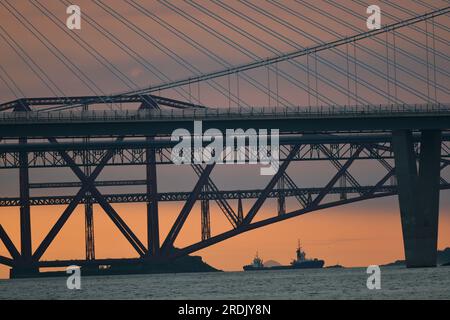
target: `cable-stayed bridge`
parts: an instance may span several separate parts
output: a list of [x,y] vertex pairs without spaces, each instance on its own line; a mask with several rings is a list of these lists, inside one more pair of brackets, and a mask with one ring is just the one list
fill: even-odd
[[[48,94],[30,98],[20,86],[21,74],[11,72],[6,64],[1,63],[0,78],[12,98],[0,104],[0,170],[18,170],[19,195],[0,197],[0,207],[20,207],[20,246],[14,243],[6,230],[0,226],[0,237],[7,251],[0,262],[12,268],[11,276],[31,276],[41,268],[73,265],[90,266],[125,263],[148,264],[176,259],[245,232],[314,211],[398,194],[407,266],[434,266],[436,262],[439,192],[449,188],[447,168],[450,163],[449,129],[450,125],[449,13],[450,8],[444,0],[437,6],[414,0],[409,7],[384,1],[383,19],[390,22],[371,32],[365,29],[365,2],[357,0],[346,5],[336,1],[294,1],[288,5],[280,1],[227,3],[214,0],[207,4],[194,0],[179,5],[165,0],[147,6],[133,0],[124,0],[125,8],[111,6],[99,0],[90,5],[109,19],[95,19],[88,10],[83,12],[83,23],[99,38],[138,66],[130,75],[106,55],[106,44],[96,44],[88,36],[68,30],[51,8],[39,1],[30,2],[30,8],[89,56],[95,67],[101,67],[109,74],[99,81],[58,45],[55,41],[9,1],[1,2],[0,10],[24,30],[68,73],[70,79],[52,74],[14,34],[15,29],[6,23],[0,29],[0,38],[21,65]],[[279,129],[280,167],[262,186],[243,189],[238,180],[231,189],[222,188],[213,174],[217,164],[195,164],[182,166],[199,178],[183,191],[161,192],[160,168],[173,166],[171,133],[180,127],[194,132],[194,121],[201,121],[204,129]],[[80,204],[85,210],[86,258],[82,259],[49,261],[44,254]],[[94,204],[100,206],[137,253],[133,259],[98,259],[95,254]],[[55,205],[67,206],[41,242],[33,246],[30,207]],[[147,236],[144,242],[136,235],[111,203],[147,203]],[[334,172],[323,185],[305,186],[297,168],[312,162],[327,163]],[[201,231],[198,242],[181,246],[176,241],[190,217],[197,201],[199,205]],[[159,227],[159,202],[181,202],[182,207],[164,240]],[[122,171],[123,179],[98,180],[103,169],[118,169],[144,167],[146,175],[141,179],[131,179]],[[76,176],[77,181],[43,182],[42,168],[66,168]],[[166,57],[168,61],[161,69],[133,44],[134,37]],[[229,231],[215,233],[210,216],[214,205],[229,223]],[[352,169],[363,163],[373,170],[370,183],[352,173]],[[117,80],[123,89],[112,95],[99,83]],[[278,207],[270,217],[258,215],[267,203],[274,198]],[[145,192],[104,193],[104,188],[118,186],[123,190],[142,187]],[[126,8],[151,22],[155,29],[128,18]],[[67,95],[66,81],[85,89],[88,94]],[[146,87],[137,83],[142,72],[156,83]],[[105,25],[109,21],[119,24],[122,31],[113,32]],[[73,195],[62,195],[59,190],[77,190]],[[245,161],[250,162],[251,149],[246,148]],[[47,190],[45,195],[33,195],[34,190]],[[229,56],[239,56],[243,61],[230,61]],[[67,0],[59,0],[60,8],[68,4]],[[175,77],[168,77],[171,69],[176,71]],[[31,181],[34,174],[41,181]],[[162,41],[168,35],[172,41]]]

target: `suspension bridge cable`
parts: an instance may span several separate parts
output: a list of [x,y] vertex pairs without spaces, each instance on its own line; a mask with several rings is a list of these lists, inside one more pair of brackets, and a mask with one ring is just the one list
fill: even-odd
[[[19,97],[14,90],[3,76],[0,72],[0,78],[2,81],[6,86],[12,94],[12,95],[16,97],[17,100]],[[2,70],[4,69],[0,66],[0,67]]]
[[[171,54],[167,54],[167,52],[165,52],[168,56],[177,61],[178,60],[174,57],[181,58],[181,64],[187,69],[191,72],[196,73],[196,74],[200,73],[200,70],[193,65],[182,58],[175,53],[175,52],[168,49]],[[213,80],[213,84],[209,83],[207,84],[211,87],[218,92],[226,97],[226,93],[225,95],[224,92],[225,88],[219,83]],[[128,4],[133,6],[135,9],[139,10],[143,13],[146,14],[142,10],[143,7],[138,7],[134,6],[129,1]]]
[[[195,5],[195,7],[214,19],[225,25],[229,28],[243,36],[249,40],[271,52],[273,54],[278,54],[282,53],[278,49],[257,37],[237,27],[232,23],[220,18],[218,15],[193,1],[189,1],[190,5]],[[284,75],[290,78],[290,82],[300,88],[306,91],[308,90],[307,86],[301,81],[299,79],[293,78],[288,74],[283,72],[283,76]],[[288,62],[297,68],[298,68],[304,72],[306,71],[306,67],[301,63],[297,61],[293,60],[289,60]],[[235,14],[235,12],[230,11],[230,7],[224,3],[216,1],[212,1],[218,6],[219,6]],[[321,95],[321,100],[326,103],[330,104],[334,104],[328,97]],[[339,86],[331,80],[326,79],[326,77],[321,78],[324,82],[333,83],[332,87]],[[338,89],[334,88],[342,93],[342,88]]]
[[[405,7],[403,7],[392,1],[388,2],[384,0],[380,0],[383,2],[388,5],[398,9],[399,10],[410,15],[414,15],[417,14],[413,11]],[[423,4],[421,5],[431,10],[435,10],[439,8],[427,3],[426,3],[422,1],[411,0],[416,3]],[[447,32],[450,32],[450,28],[449,27],[445,25],[440,23],[435,23],[438,28]],[[440,42],[445,45],[450,46],[448,40],[438,36],[437,39]],[[413,27],[416,31],[420,31],[423,32],[420,25],[418,25]]]
[[[436,56],[435,51],[436,53],[435,46],[436,46],[435,39],[435,20],[433,17],[432,22],[432,38],[433,56],[433,76],[434,84],[437,82],[436,71]],[[437,87],[434,85],[434,89],[435,101],[438,101],[437,92]]]
[[[335,40],[302,50],[298,50],[280,55],[260,60],[250,63],[243,64],[230,68],[209,73],[201,74],[197,76],[183,79],[155,86],[151,88],[144,88],[138,91],[141,93],[147,92],[147,93],[181,86],[186,84],[190,81],[203,81],[220,77],[240,71],[244,71],[258,68],[267,64],[272,64],[300,57],[313,52],[318,52],[326,50],[332,47],[343,45],[348,42],[358,41],[378,35],[395,29],[399,29],[424,20],[450,13],[450,9],[448,6],[447,8],[441,9],[394,23],[382,28],[365,32],[345,38]],[[121,96],[131,94],[135,94],[138,92],[125,92],[114,96]]]
[[279,84],[278,67],[278,63],[275,63],[276,80],[276,99],[277,109],[279,106]]
[[[193,17],[182,11],[178,9],[175,5],[168,2],[161,3],[162,4],[180,15],[195,25],[234,48],[248,57],[254,59],[254,57],[250,55],[245,51],[234,41],[228,37],[226,37],[216,31]],[[252,85],[254,87],[265,94],[267,93],[267,87],[263,84],[257,80],[248,75],[244,72],[240,72],[240,78],[242,78]],[[222,64],[229,68],[233,66],[216,55],[216,59],[220,59]],[[282,98],[284,106],[294,106],[291,102],[286,99]]]
[[358,86],[358,77],[357,68],[358,66],[356,62],[357,60],[357,49],[356,42],[353,42],[353,53],[354,71],[354,79],[355,89],[356,105],[359,105]]
[[271,86],[270,69],[268,65],[267,68],[267,74],[268,90],[268,106],[270,109],[271,105]]
[[26,52],[2,26],[0,26],[0,31],[1,29],[0,37],[4,39],[4,40],[25,63],[31,70],[43,83],[55,96],[59,96],[61,91],[60,90],[49,77],[48,75]]
[[[172,50],[155,38],[131,22],[126,19],[122,15],[115,11],[109,6],[100,0],[94,0],[94,3],[110,15],[118,20],[153,46],[175,61],[177,63],[196,75],[193,77],[189,77],[187,82],[184,84],[188,85],[187,84],[192,81],[201,81],[198,77],[202,72],[196,67]],[[209,86],[221,94],[227,96],[223,93],[225,92],[225,88],[216,81],[213,80],[212,82],[207,82],[208,86]],[[131,94],[139,94],[141,90],[124,93],[118,95]],[[152,91],[162,89],[161,86],[155,86]]]
[[387,90],[388,104],[391,104],[390,82],[390,77],[389,58],[389,45],[388,47],[389,41],[389,33],[385,33],[386,37],[385,45],[386,51],[386,66],[387,80],[386,82],[387,86]]
[[[305,32],[301,29],[285,20],[281,19],[277,17],[273,16],[273,19],[285,27],[303,36],[308,39],[313,41],[319,44],[321,43],[320,39],[310,34]],[[361,78],[361,84],[367,88],[377,93],[381,96],[387,99],[388,98],[383,90],[371,83]],[[336,65],[324,58],[320,58],[320,62],[324,64],[345,76],[346,70],[342,68],[338,65]],[[289,8],[281,4],[274,1],[268,2],[275,6],[295,16],[296,16],[296,12]],[[382,78],[386,79],[385,76],[376,69],[366,65],[358,62],[364,69],[368,69]],[[340,48],[331,48],[330,51],[337,54],[342,58],[345,59],[345,55]],[[259,9],[253,8],[265,16],[269,17],[269,13],[266,9],[258,8]],[[416,92],[412,89],[411,92],[413,94]],[[364,98],[362,103],[367,103]],[[345,91],[345,87],[341,89]],[[240,0],[242,3],[244,2]]]
[[229,108],[231,108],[231,82],[230,75],[226,76],[228,77],[228,96]]
[[398,97],[397,76],[397,55],[396,36],[396,30],[393,30],[393,51],[394,69],[394,92],[395,98],[397,101]]
[[[116,19],[128,28],[134,32],[138,35],[153,47],[157,48],[159,50],[164,54],[168,56],[176,62],[185,68],[191,71],[188,65],[185,60],[178,55],[172,50],[165,46],[145,31],[126,19],[125,17],[114,10],[111,7],[100,1],[94,1],[94,3],[112,17]],[[187,99],[189,99],[189,94],[187,90],[183,89],[187,95]],[[160,88],[154,90],[159,92],[164,89]],[[189,80],[184,85],[189,85],[191,77]],[[133,94],[139,93],[139,91],[133,91]]]
[[[243,19],[249,22],[263,30],[267,32],[281,41],[297,49],[302,48],[295,42],[281,34],[273,30],[253,19],[247,16],[242,14],[238,11],[222,3],[221,6]],[[340,73],[345,75],[347,71],[332,64],[328,63],[326,64],[331,67]],[[365,83],[365,86],[373,86],[369,83]],[[317,43],[321,42],[314,37],[314,39]],[[343,93],[344,88],[341,88],[341,93]],[[378,70],[374,69],[373,72],[378,72]],[[214,4],[219,2],[213,0]],[[275,21],[280,23],[279,19]],[[286,8],[282,8],[280,9],[286,10]],[[263,11],[264,15],[268,17]],[[294,30],[297,32],[299,30]],[[345,58],[345,54],[343,57]],[[345,93],[348,94],[348,92]]]
[[[285,6],[275,1],[270,2],[284,10],[292,14],[298,18],[306,21],[317,27],[321,30],[334,35],[338,37],[342,37],[342,34],[335,32],[334,29],[330,28],[325,25],[318,22],[302,14],[297,10],[292,9]],[[389,81],[385,74],[381,72],[376,68],[372,67],[371,65],[367,65],[358,61],[358,64],[368,71],[377,76],[387,81]],[[390,67],[393,64],[388,60],[383,60],[377,52],[369,48],[365,48],[365,46],[357,45],[365,52],[369,54],[373,57],[385,63],[387,62]],[[416,90],[405,83],[401,82],[402,88],[414,95],[416,94]],[[342,52],[339,48],[336,48],[331,51],[336,53],[343,58],[346,59],[347,55]],[[369,86],[374,86],[369,82],[365,82],[364,86],[370,89]],[[319,14],[323,14],[330,18],[330,15],[325,12],[317,11]],[[296,0],[296,2],[307,6],[305,2],[300,2]],[[320,41],[314,36],[316,42]],[[396,98],[397,102],[403,102],[397,99]],[[418,98],[424,98],[419,96],[418,96]]]
[[[266,10],[255,6],[247,2],[241,0],[237,0],[241,3],[249,8],[270,19],[271,19],[297,33],[304,34],[302,30],[296,27],[282,19],[270,13]],[[322,76],[319,72],[316,76],[320,77],[320,80],[332,88],[339,92],[344,96],[347,94],[346,89],[341,85],[332,79],[328,77]],[[345,75],[345,71],[338,66],[317,55],[320,60],[319,61],[324,64],[338,72]],[[300,62],[293,60],[288,61],[298,67],[304,71],[306,71],[304,66]],[[382,92],[379,88],[375,88],[378,92],[378,93],[382,94]],[[364,104],[370,104],[370,102],[364,99]],[[302,49],[303,47],[295,45],[298,49]],[[329,103],[334,105],[334,102]]]
[[[35,37],[42,44],[74,75],[95,95],[97,96],[99,91],[104,95],[103,91],[76,65],[60,50],[44,35],[27,20],[21,13],[16,10],[6,0],[4,3],[0,3],[2,5]],[[12,11],[3,4],[6,3],[12,7]],[[93,87],[96,89],[94,91]]]
[[[177,13],[190,22],[199,27],[206,32],[210,34],[234,48],[249,58],[254,60],[259,58],[247,50],[231,39],[218,32],[185,12],[181,10],[172,3],[165,1],[160,3]],[[245,74],[245,72],[240,72],[245,80],[251,84],[256,87],[255,84],[259,86],[259,90],[265,93],[267,92],[267,87],[251,77]],[[281,98],[284,102],[284,106],[294,106],[291,102],[283,98]]]
[[[412,11],[399,6],[394,3],[396,2],[391,1],[389,2],[385,2],[385,4],[391,6],[396,7],[400,10],[412,16],[416,15],[416,13]],[[399,21],[398,17],[397,17],[385,10],[383,14],[394,21]],[[423,30],[418,26],[420,25],[411,25],[411,29],[423,34]],[[419,47],[423,49],[425,49],[423,44],[415,39],[411,37],[410,39]],[[449,45],[448,40],[441,38],[442,37],[437,37],[438,40],[443,44],[448,46]],[[438,52],[437,54],[443,59],[447,61],[450,61],[450,57],[447,56]],[[365,5],[363,1],[359,0],[354,0],[362,6]]]
[[[385,2],[383,3],[406,14],[410,15],[414,15],[417,13],[405,7],[399,5],[395,3],[383,1]],[[437,40],[443,45],[449,46],[448,40],[439,36],[437,36]],[[415,26],[412,26],[411,29],[417,32],[422,33],[425,31],[421,28],[423,27],[419,25]],[[439,23],[439,29],[449,33],[450,29],[446,26],[444,25]],[[399,19],[398,18],[398,17],[394,15],[387,12],[387,17],[392,18],[394,21]],[[432,6],[430,6],[429,9],[434,10]],[[447,61],[450,58],[446,57]]]
[[[426,82],[426,78],[422,75],[411,68],[407,68],[397,63],[397,59],[394,64],[389,62],[389,65],[396,69],[398,68],[413,77],[422,81]],[[381,60],[381,57],[377,53],[377,52],[370,48],[358,44],[359,49],[369,54],[373,57]],[[419,98],[424,99],[424,97],[417,94],[416,90],[404,82],[400,81],[400,85],[403,89],[412,94],[417,96]],[[378,70],[368,65],[367,66],[363,64],[362,66],[366,69],[370,69],[372,73],[374,73],[382,77],[383,77],[382,73]],[[335,32],[331,29],[324,26],[327,31],[340,37],[339,33]],[[380,44],[387,45],[375,37],[373,41],[379,42]],[[346,23],[345,20],[339,19],[337,18],[335,19],[341,23]],[[442,91],[448,91],[443,86],[439,86]],[[392,50],[392,46],[388,44],[388,48]],[[425,64],[420,61],[417,61],[422,65]],[[303,1],[302,4],[307,6]],[[315,23],[314,21],[311,23]],[[408,56],[408,52],[406,55]]]
[[[281,41],[293,47],[298,49],[299,47],[297,43],[286,37],[280,33],[268,28],[266,25],[262,24],[255,20],[247,16],[243,16],[240,12],[229,7],[225,8],[226,4],[222,4],[223,7],[238,16],[252,24],[267,32]],[[340,71],[338,66],[327,64],[337,71],[344,75],[346,74],[346,70],[340,67]],[[271,2],[273,4],[282,6],[281,9],[286,11],[289,10],[289,13],[296,15],[296,12],[280,4],[275,3]],[[383,78],[383,74],[379,72],[376,68],[371,68],[371,72],[373,72]],[[337,52],[340,56],[346,59],[345,54],[340,53],[340,50],[332,52]],[[373,86],[374,85],[368,82],[363,84],[367,87]],[[320,39],[319,41],[316,37],[312,40],[320,44]],[[218,2],[213,0],[214,3]],[[378,55],[375,56],[379,59]],[[331,31],[332,33],[335,31]],[[414,91],[411,92],[414,93]]]
[[[373,74],[378,76],[385,80],[389,85],[390,81],[390,76],[389,72],[391,65],[396,71],[397,67],[397,62],[391,63],[388,56],[391,46],[388,41],[384,41],[383,45],[386,46],[386,58],[383,62],[387,64],[387,76],[383,74],[380,70],[369,65],[363,64],[362,65],[363,68],[369,71]],[[322,30],[330,33],[340,37],[341,35],[332,29],[317,22],[316,22],[297,11],[289,9],[291,13],[317,26]],[[400,87],[411,94],[421,99],[425,99],[426,97],[417,92],[417,90],[404,82],[400,81]],[[380,59],[382,58],[373,50],[363,46],[358,46],[375,58]],[[387,100],[392,101],[392,96],[389,88]],[[401,103],[404,101],[399,100],[397,95],[395,95],[395,101]],[[340,51],[339,49],[335,49],[334,53]],[[386,33],[386,37],[388,40],[388,33]],[[395,84],[397,87],[398,83],[396,80]],[[422,78],[421,74],[418,78]],[[299,2],[298,0],[295,2]],[[304,4],[303,2],[300,4]],[[409,71],[407,67],[406,69]]]
[[[338,2],[333,0],[323,0],[328,3],[345,12],[359,19],[365,19],[365,17],[353,11],[342,5]],[[420,64],[425,65],[425,60],[410,51],[407,51],[399,47],[399,52],[403,54],[407,57],[411,59]],[[397,34],[401,39],[406,41],[420,48],[424,49],[423,44],[412,38],[401,33]],[[439,72],[447,77],[450,77],[450,73],[446,70],[440,67]],[[448,13],[448,7],[442,9],[438,9]],[[339,20],[342,23],[344,23],[342,19],[336,16],[335,20]],[[412,26],[413,24],[407,25]],[[398,21],[394,23],[399,23]],[[360,28],[356,30],[361,30]],[[352,26],[352,28],[356,28]]]
[[[186,42],[219,64],[226,68],[232,66],[232,65],[212,51],[198,42],[188,35],[171,24],[168,23],[137,3],[133,0],[125,0],[127,3],[151,19],[170,32],[182,40]],[[255,79],[244,74],[243,78],[249,83],[256,88],[262,92],[266,93],[264,85]]]
[[347,78],[347,87],[348,93],[347,97],[348,99],[347,103],[350,107],[351,104],[351,100],[350,102],[351,97],[350,92],[350,78],[349,61],[349,45],[347,42],[346,47],[346,60]]
[[96,49],[91,45],[83,39],[76,33],[67,31],[66,26],[60,24],[58,19],[51,11],[46,8],[37,0],[30,3],[35,7],[63,32],[67,35],[73,40],[84,50],[91,56],[99,63],[106,68],[118,79],[131,90],[139,87],[137,84],[121,71],[113,64],[102,54]]
[[236,79],[237,85],[237,95],[238,103],[238,107],[240,107],[240,92],[239,77],[239,72],[236,72],[236,76],[237,80]]
[[309,59],[309,55],[310,54],[306,55],[307,73],[307,85],[308,91],[307,89],[308,102],[308,106],[311,106],[311,100],[310,83],[310,68]]
[[428,100],[427,103],[430,102],[430,84],[429,77],[430,79],[429,70],[429,56],[428,31],[428,21],[424,21],[425,25],[425,37],[426,49],[425,51],[427,64],[426,67],[427,88],[427,96]]
[[[223,19],[211,11],[193,1],[187,2],[201,11],[208,16],[223,24],[232,30],[240,34],[249,40],[264,48],[269,51],[273,54],[281,54],[281,51],[261,40],[255,36],[237,27],[232,23],[228,21]],[[288,73],[282,72],[282,76],[294,85],[306,91],[307,89],[304,83],[298,79],[291,76]],[[259,57],[247,49],[236,43],[234,43],[247,53],[246,54],[255,60],[260,59]],[[292,60],[288,60],[288,62],[304,71],[305,71],[305,67],[297,61]],[[331,105],[333,104],[332,100],[325,96],[321,96],[322,101]],[[222,3],[216,4],[222,6]],[[224,37],[223,35],[220,36]]]
[[[16,98],[21,97],[25,97],[25,94],[17,84],[16,82],[10,75],[7,71],[8,70],[4,69],[0,64],[0,69],[6,76],[8,80],[9,80],[16,91],[12,90],[14,96],[16,96]],[[9,89],[9,86],[6,81],[5,83],[8,87]],[[17,92],[18,94],[15,93]]]
[[[304,6],[345,26],[349,28],[355,32],[361,32],[362,29],[354,26],[338,16],[339,15],[333,16],[325,11],[319,9],[312,4],[310,4],[304,1],[294,0]],[[415,78],[419,79],[424,82],[426,82],[426,78],[423,77],[423,75],[415,71],[414,69],[405,67],[397,62],[394,67],[398,69]],[[401,48],[396,48],[400,53],[409,58],[422,65],[426,64],[419,58],[421,57],[416,56],[411,52],[405,50]],[[372,57],[376,59],[381,61],[382,59],[376,51],[368,47],[358,44],[358,48]],[[341,37],[341,35],[328,27],[321,25],[331,33]],[[450,93],[447,89],[436,83],[435,85],[439,87],[440,90],[448,91],[449,95]],[[381,45],[382,44],[381,40],[374,36],[373,40]],[[349,10],[342,6],[341,10]],[[303,18],[307,20],[308,18],[304,16]],[[313,21],[311,23],[319,23]],[[335,5],[340,6],[340,3]]]
[[314,51],[314,60],[315,66],[314,70],[315,84],[315,89],[316,105],[319,105],[318,92],[319,94],[318,81],[318,60],[317,55],[320,54],[316,51],[315,53]]
[[[162,72],[151,63],[144,58],[138,53],[108,30],[99,24],[86,13],[83,13],[84,20],[101,34],[111,41],[110,42],[122,50],[126,54],[147,70],[157,77],[161,82],[168,81],[172,81],[166,74]],[[184,98],[187,99],[187,92],[182,88],[173,88],[177,93]],[[66,0],[59,0],[63,5],[68,6],[70,3]]]
[[[198,20],[189,15],[185,12],[179,9],[172,3],[165,1],[160,1],[163,5],[170,9],[171,9],[179,14],[189,21],[190,21],[197,25],[204,30],[210,34],[225,42],[245,55],[250,58],[254,60],[259,58],[249,51],[244,48],[229,38],[224,36],[220,33]],[[299,86],[296,83],[297,80],[286,73],[283,73],[283,77],[288,81],[293,84]],[[237,73],[235,72],[230,72],[231,69],[228,69],[226,73]],[[246,70],[238,70],[241,72]],[[292,105],[291,103],[288,104]]]

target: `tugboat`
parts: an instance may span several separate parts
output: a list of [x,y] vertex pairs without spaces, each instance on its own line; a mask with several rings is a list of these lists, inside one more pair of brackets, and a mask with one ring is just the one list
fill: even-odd
[[264,270],[265,268],[263,262],[263,261],[259,256],[257,251],[256,254],[256,255],[254,259],[253,258],[253,263],[249,265],[246,265],[242,268],[246,271],[257,270]]
[[257,252],[252,264],[243,266],[244,271],[270,270],[298,269],[322,268],[324,264],[324,260],[320,260],[315,258],[313,259],[306,259],[306,252],[302,250],[299,240],[298,245],[296,252],[296,259],[293,260],[290,265],[284,266],[280,266],[264,267],[263,260],[259,257]]

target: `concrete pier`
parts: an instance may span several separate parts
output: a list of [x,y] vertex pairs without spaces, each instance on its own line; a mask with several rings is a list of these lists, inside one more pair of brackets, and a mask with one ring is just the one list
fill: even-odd
[[417,168],[417,159],[412,137],[412,132],[408,130],[393,131],[393,145],[398,186],[398,194],[401,216],[405,255],[407,267],[435,267],[437,262],[437,248],[439,205],[440,164],[441,142],[441,130],[422,130],[421,135],[419,162],[419,168]]

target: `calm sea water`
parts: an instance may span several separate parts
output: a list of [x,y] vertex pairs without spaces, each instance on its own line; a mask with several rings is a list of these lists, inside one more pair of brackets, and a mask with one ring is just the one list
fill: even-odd
[[66,286],[66,278],[0,280],[0,299],[450,299],[450,267],[444,267],[424,269],[409,269],[398,267],[381,268],[381,290],[368,290],[366,285],[367,277],[366,268],[306,270],[290,270],[270,271],[181,274],[139,275],[96,277],[81,277],[82,290],[68,290]]

